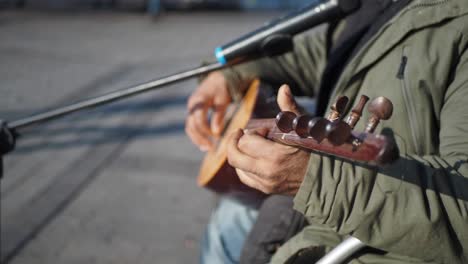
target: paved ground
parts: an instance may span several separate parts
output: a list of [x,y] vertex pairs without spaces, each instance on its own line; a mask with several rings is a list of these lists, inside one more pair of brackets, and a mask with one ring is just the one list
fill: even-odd
[[[200,238],[214,202],[212,194],[196,187],[195,178],[202,155],[183,134],[184,107],[186,98],[196,85],[195,81],[190,81],[83,113],[73,115],[59,121],[25,131],[14,154],[7,157],[5,178],[1,185],[2,259],[14,264],[28,263],[196,263]],[[197,65],[201,59],[210,56],[213,48],[269,20],[271,14],[211,13],[167,14],[155,20],[143,15],[120,13],[55,13],[51,14],[4,12],[0,14],[0,118],[11,120],[42,110],[124,87]]]

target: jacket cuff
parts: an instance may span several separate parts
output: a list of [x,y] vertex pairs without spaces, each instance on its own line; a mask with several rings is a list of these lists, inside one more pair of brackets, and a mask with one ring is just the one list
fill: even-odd
[[238,102],[242,99],[252,80],[244,80],[241,76],[235,69],[231,68],[227,68],[227,69],[222,70],[222,72],[227,81],[228,91],[233,101]]
[[[239,72],[234,69],[235,67],[227,68],[220,71],[226,79],[229,94],[234,102],[238,102],[241,101],[250,84],[254,80],[244,80]],[[198,83],[201,83],[209,74],[203,74],[198,77]],[[204,61],[200,64],[203,66],[211,64],[207,61]]]

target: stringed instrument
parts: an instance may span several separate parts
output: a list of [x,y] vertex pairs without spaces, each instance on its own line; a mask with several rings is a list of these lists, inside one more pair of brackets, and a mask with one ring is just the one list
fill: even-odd
[[[383,135],[377,135],[373,133],[380,120],[387,120],[392,116],[393,106],[389,100],[383,97],[379,97],[371,101],[368,107],[371,117],[368,121],[363,132],[352,131],[354,127],[358,122],[369,99],[367,96],[362,96],[359,102],[353,109],[347,119],[343,120],[342,114],[348,103],[348,98],[344,96],[338,98],[331,108],[331,112],[327,118],[315,117],[306,115],[298,116],[291,112],[280,112],[274,100],[265,100],[259,81],[255,80],[251,85],[243,99],[230,119],[223,135],[227,136],[237,129],[253,129],[263,127],[270,129],[266,138],[283,144],[297,147],[322,154],[335,156],[343,159],[365,163],[370,165],[379,166],[392,163],[400,156],[395,142]],[[229,195],[249,205],[257,206],[266,195],[243,184],[238,177],[234,168],[227,163],[227,137],[222,136],[218,141],[217,148],[206,155],[201,165],[198,178],[198,184],[218,193]],[[275,118],[264,118],[274,116],[273,112],[278,113]]]

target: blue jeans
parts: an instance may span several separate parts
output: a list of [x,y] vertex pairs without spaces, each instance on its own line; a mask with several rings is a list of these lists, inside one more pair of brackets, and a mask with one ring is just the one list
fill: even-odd
[[235,264],[239,263],[241,253],[244,242],[252,228],[256,220],[258,214],[257,210],[248,207],[234,200],[227,198],[221,198],[217,207],[212,214],[203,239],[201,251],[201,259],[200,263],[205,264]]

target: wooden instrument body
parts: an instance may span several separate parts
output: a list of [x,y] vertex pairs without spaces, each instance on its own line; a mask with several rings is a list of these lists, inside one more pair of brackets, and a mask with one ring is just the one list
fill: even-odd
[[241,182],[234,169],[228,164],[227,159],[227,136],[237,129],[242,129],[246,127],[250,119],[258,117],[261,118],[272,117],[278,113],[279,109],[276,104],[276,101],[271,99],[272,95],[268,94],[268,92],[260,88],[260,80],[255,80],[251,85],[228,124],[221,137],[216,149],[207,153],[201,165],[198,177],[198,185],[205,187],[217,193],[229,196],[251,206],[255,207],[259,205],[262,200],[266,195],[259,191],[249,187]]

